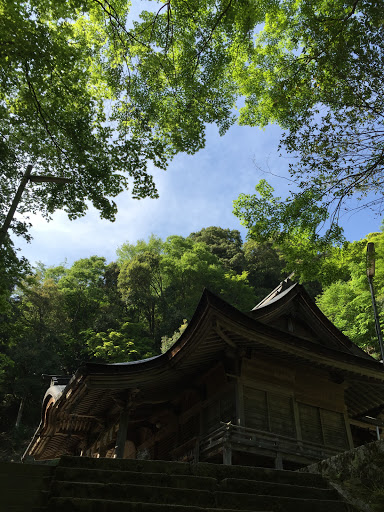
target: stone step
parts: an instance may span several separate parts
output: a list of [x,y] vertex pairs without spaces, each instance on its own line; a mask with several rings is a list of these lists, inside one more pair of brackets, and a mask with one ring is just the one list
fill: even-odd
[[82,468],[89,469],[96,469],[122,471],[124,471],[158,473],[175,474],[192,474],[191,470],[192,464],[180,462],[176,462],[155,460],[118,459],[106,458],[98,458],[80,457],[62,456],[59,463],[58,467]]
[[1,507],[3,504],[0,500],[0,508],[1,512],[48,512],[47,508],[43,507],[32,507],[29,505],[24,505],[10,504],[4,505],[2,509]]
[[53,466],[34,464],[27,464],[8,462],[0,462],[0,475],[2,479],[4,475],[24,476],[25,475],[29,477],[39,478],[50,476],[54,470]]
[[[249,512],[249,510],[242,510],[237,507],[233,509],[225,508],[204,508],[193,506],[187,506],[176,504],[159,504],[136,502],[132,502],[128,503],[123,501],[92,499],[64,498],[52,498],[49,503],[49,511],[62,512]],[[277,509],[253,509],[253,512],[276,512]]]
[[[123,471],[125,472],[102,470],[94,470],[75,468],[76,469],[59,467],[56,471],[55,480],[63,482],[70,482],[116,484],[144,485],[148,486],[169,487],[187,489],[198,489],[215,491],[218,490],[218,484],[216,478],[206,477],[200,477],[192,475],[170,475],[162,473],[143,473]],[[318,499],[338,499],[338,494],[334,489],[294,485],[290,484],[282,484],[274,482],[258,481],[245,479],[224,478],[219,485],[221,489],[225,491],[267,495],[284,496]]]
[[142,485],[59,482],[54,482],[52,489],[52,496],[66,497],[71,498],[101,500],[154,504],[193,506],[204,508],[238,509],[249,510],[279,510],[279,508],[285,512],[346,512],[351,509],[343,502],[337,500],[338,496],[333,495],[335,499],[327,499],[327,496],[312,498],[304,498],[299,496],[289,497],[282,495],[268,495],[233,492],[213,491],[190,489],[180,489],[169,487],[147,486]]
[[96,499],[126,501],[127,502],[139,502],[163,504],[175,504],[187,506],[191,505],[203,507],[215,507],[215,493],[207,490],[191,489],[184,489],[169,487],[123,484],[111,484],[70,482],[54,481],[51,490],[52,496],[81,498],[85,499],[90,498]]
[[37,477],[32,474],[28,475],[20,475],[16,476],[12,474],[8,474],[6,475],[0,475],[0,488],[9,491],[30,491],[43,489],[43,490],[48,488],[50,484],[51,480],[50,476]]
[[227,466],[218,464],[200,463],[195,465],[191,464],[191,470],[192,474],[204,476],[211,476],[220,481],[226,478],[243,479],[247,480],[264,481],[289,484],[324,488],[328,488],[328,483],[320,474],[310,473],[306,474],[311,478],[301,478],[305,473],[299,473],[294,471],[282,470],[277,470],[269,468],[262,468],[246,466]]
[[253,504],[251,508],[241,509],[242,503],[238,502],[234,508],[230,508],[229,503],[224,506],[210,507],[200,507],[175,504],[163,504],[136,502],[129,502],[114,500],[69,498],[61,497],[59,498],[52,498],[49,503],[48,510],[58,512],[204,512],[303,512],[357,512],[353,508],[346,504],[341,502],[320,501],[316,503],[310,500],[274,499],[270,497],[261,497],[259,504]]
[[217,484],[216,478],[182,474],[176,475],[172,475],[164,473],[152,473],[144,472],[122,471],[95,469],[58,467],[55,474],[55,479],[59,481],[64,481],[102,483],[134,484],[139,485],[151,485],[192,489],[216,490]]
[[163,473],[173,475],[190,475],[207,477],[221,480],[225,478],[235,478],[262,481],[266,481],[316,487],[326,488],[328,485],[321,475],[313,473],[308,473],[247,466],[227,466],[216,464],[204,463],[192,464],[179,462],[140,460],[98,458],[77,457],[63,456],[60,461],[58,468],[63,467],[91,469],[118,471],[125,471],[145,473]]
[[230,493],[222,492],[216,494],[216,506],[219,508],[233,508],[237,507],[241,509],[250,511],[261,510],[269,510],[285,512],[357,512],[344,501],[334,500],[306,499],[296,497],[276,496],[258,495],[242,493]]
[[241,493],[261,495],[269,495],[276,496],[295,497],[308,499],[339,500],[339,495],[335,489],[314,487],[272,482],[250,480],[242,479],[227,478],[222,480],[219,486],[222,491],[237,493]]
[[48,502],[48,491],[44,490],[25,490],[21,484],[19,490],[14,490],[0,489],[0,505],[8,508],[12,506],[17,507],[24,507],[24,510],[29,510],[33,507],[44,505]]

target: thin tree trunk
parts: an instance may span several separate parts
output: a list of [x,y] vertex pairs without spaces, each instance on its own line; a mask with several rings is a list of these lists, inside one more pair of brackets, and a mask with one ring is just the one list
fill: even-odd
[[16,421],[15,426],[16,429],[18,429],[21,423],[22,416],[25,404],[25,398],[23,397],[20,402],[20,404]]

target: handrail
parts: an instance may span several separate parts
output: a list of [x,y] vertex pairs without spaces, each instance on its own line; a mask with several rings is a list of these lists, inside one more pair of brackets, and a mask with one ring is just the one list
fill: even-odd
[[179,453],[187,448],[193,448],[199,441],[199,451],[203,452],[219,442],[224,440],[227,434],[230,439],[233,435],[246,436],[253,434],[260,437],[252,440],[256,443],[259,441],[269,442],[274,444],[273,449],[286,451],[295,449],[292,447],[285,447],[280,445],[280,441],[287,442],[295,445],[301,451],[306,447],[308,449],[312,448],[322,452],[330,452],[336,454],[340,452],[339,448],[308,441],[306,441],[270,432],[232,424],[231,422],[221,422],[219,427],[203,437],[194,437],[178,446],[173,449],[171,453]]
[[294,443],[298,446],[303,446],[311,447],[323,450],[333,451],[337,454],[340,450],[336,447],[322,444],[310,441],[303,440],[275,433],[232,424],[230,423],[220,422],[220,427],[203,437],[200,442],[201,445],[210,440],[211,441],[222,433],[227,432],[237,432],[239,434],[255,434],[261,436],[265,439],[277,442],[282,441],[286,441]]
[[248,427],[237,425],[230,423],[221,422],[222,425],[226,425],[231,430],[248,431],[252,433],[260,434],[270,436],[275,436],[276,438],[295,442],[322,448],[326,447],[327,448],[333,449],[333,448],[337,449],[338,447],[331,445],[327,445],[310,441],[304,440],[283,435],[272,432],[255,429]]

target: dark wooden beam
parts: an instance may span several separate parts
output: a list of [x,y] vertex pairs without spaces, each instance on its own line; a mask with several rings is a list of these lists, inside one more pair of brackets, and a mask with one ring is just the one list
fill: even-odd
[[115,458],[123,458],[124,454],[125,444],[127,437],[128,426],[130,414],[130,409],[127,407],[122,410],[120,414],[119,427],[116,440],[115,453]]

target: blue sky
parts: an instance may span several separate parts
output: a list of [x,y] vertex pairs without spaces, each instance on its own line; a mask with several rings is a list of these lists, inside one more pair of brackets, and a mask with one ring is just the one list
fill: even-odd
[[[172,235],[186,236],[193,231],[213,225],[240,230],[244,241],[246,232],[232,212],[232,202],[241,193],[253,193],[255,185],[263,177],[274,186],[276,193],[283,197],[287,195],[289,182],[269,173],[287,176],[288,159],[278,157],[278,144],[281,132],[277,126],[269,126],[264,131],[257,128],[234,126],[223,136],[219,136],[216,127],[208,126],[206,148],[194,155],[178,155],[171,163],[167,171],[153,170],[160,195],[160,199],[133,200],[128,191],[117,197],[118,213],[115,223],[99,219],[97,212],[90,207],[86,216],[74,221],[69,221],[64,212],[56,212],[49,223],[38,216],[31,216],[33,226],[31,233],[34,240],[29,244],[17,239],[16,245],[31,262],[41,261],[47,265],[57,265],[67,260],[69,265],[78,259],[94,255],[105,256],[109,262],[115,259],[117,248],[127,241],[133,243],[140,239],[147,239],[152,233],[163,238]],[[370,232],[379,230],[381,219],[368,210],[353,214],[347,214],[342,217],[341,223],[349,240],[358,240]],[[257,169],[254,162],[266,172]]]

